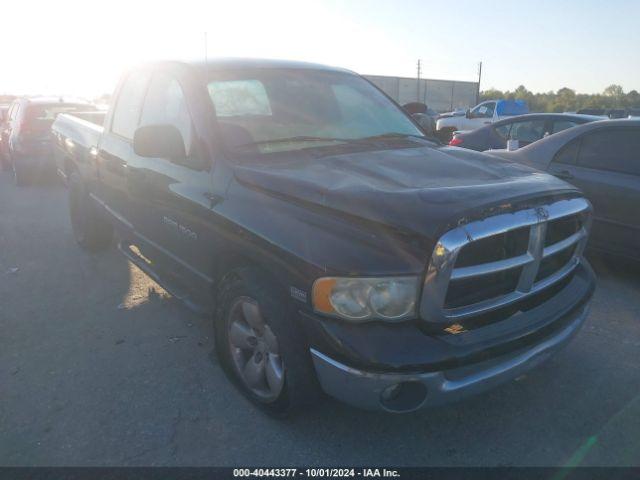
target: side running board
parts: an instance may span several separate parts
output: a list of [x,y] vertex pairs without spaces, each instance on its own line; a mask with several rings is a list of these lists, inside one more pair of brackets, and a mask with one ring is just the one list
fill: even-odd
[[134,245],[120,240],[118,244],[119,251],[146,274],[155,281],[174,297],[184,303],[190,309],[199,314],[206,314],[207,310],[197,302],[192,301],[184,288],[180,286],[178,282],[165,275],[161,276],[158,271],[154,270],[152,263],[141,254]]

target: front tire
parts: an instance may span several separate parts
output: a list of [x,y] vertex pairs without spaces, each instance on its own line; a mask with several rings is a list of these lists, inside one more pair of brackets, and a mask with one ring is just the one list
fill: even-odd
[[273,283],[254,269],[244,268],[231,273],[223,284],[219,297],[219,307],[215,322],[216,351],[227,375],[245,396],[267,413],[281,416],[316,402],[321,395],[306,343],[306,338],[287,309],[287,299]]
[[113,227],[105,216],[103,212],[99,211],[95,201],[89,196],[83,181],[77,172],[72,172],[69,177],[69,209],[71,224],[75,240],[84,249],[91,252],[97,252],[105,249],[109,247],[111,243],[113,235]]

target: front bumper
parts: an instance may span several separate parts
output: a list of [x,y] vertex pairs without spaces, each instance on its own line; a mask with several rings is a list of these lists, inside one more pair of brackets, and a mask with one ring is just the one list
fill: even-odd
[[489,360],[449,370],[421,373],[374,373],[352,368],[339,362],[312,348],[311,354],[320,384],[326,393],[346,403],[368,410],[381,410],[397,413],[413,411],[423,407],[434,406],[455,401],[470,395],[478,394],[515,378],[540,364],[565,346],[580,328],[587,316],[589,304],[587,303],[570,314],[572,316],[562,329],[536,344]]

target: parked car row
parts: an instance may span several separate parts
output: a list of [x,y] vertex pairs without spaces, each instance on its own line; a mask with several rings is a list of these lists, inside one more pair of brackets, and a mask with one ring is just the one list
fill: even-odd
[[72,112],[95,111],[95,107],[88,103],[77,100],[70,100],[63,98],[39,97],[30,98],[25,97],[14,100],[6,110],[5,119],[0,125],[0,146],[3,162],[3,167],[10,169],[13,173],[16,184],[23,185],[30,183],[35,177],[47,174],[55,170],[55,163],[52,155],[51,140],[51,126],[58,114]]
[[509,118],[469,131],[455,133],[449,144],[474,150],[481,151],[496,149],[506,149],[508,140],[517,141],[517,148],[525,146],[547,136],[578,125],[603,119],[601,117],[575,114],[529,114]]
[[[631,119],[610,120],[594,115],[564,113],[560,114],[527,114],[499,121],[472,131],[455,133],[449,145],[487,152],[505,159],[548,172],[577,186],[583,191],[594,206],[594,225],[589,247],[640,261],[640,218],[635,211],[635,206],[640,199],[640,121]],[[507,151],[507,144],[510,140],[517,142],[513,151]]]
[[632,118],[640,116],[640,108],[620,109],[603,109],[587,108],[576,111],[576,113],[581,114],[593,115],[613,119],[617,119]]

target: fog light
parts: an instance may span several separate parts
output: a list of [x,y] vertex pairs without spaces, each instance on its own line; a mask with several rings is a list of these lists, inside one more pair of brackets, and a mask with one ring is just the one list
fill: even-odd
[[427,390],[426,386],[419,382],[415,381],[408,381],[390,385],[383,390],[380,395],[380,403],[386,410],[398,413],[409,412],[417,409],[421,407],[425,400],[427,395]]
[[401,384],[394,384],[384,389],[381,395],[381,400],[382,398],[383,402],[388,402],[396,398],[400,392],[400,388]]

